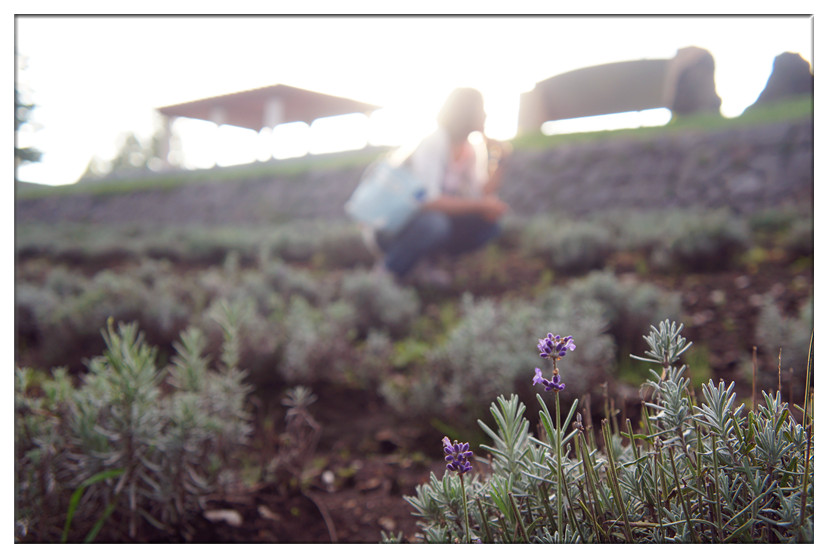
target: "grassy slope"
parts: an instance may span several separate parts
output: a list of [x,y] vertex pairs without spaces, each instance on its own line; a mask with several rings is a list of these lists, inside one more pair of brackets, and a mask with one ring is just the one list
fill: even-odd
[[734,118],[728,118],[712,114],[675,118],[668,125],[617,130],[554,135],[546,136],[539,133],[516,138],[513,143],[516,149],[540,149],[554,147],[558,145],[615,139],[637,139],[644,140],[668,134],[679,134],[687,132],[712,132],[721,130],[752,127],[779,122],[813,119],[813,97],[807,96],[745,111],[742,115]]
[[[134,190],[175,188],[182,185],[203,182],[226,181],[273,176],[290,176],[304,173],[312,169],[332,169],[366,164],[375,158],[382,149],[311,156],[287,160],[236,166],[225,168],[190,171],[177,171],[135,178],[105,179],[57,187],[17,184],[16,199],[27,199],[56,195],[69,195],[77,193],[106,195],[126,193]],[[678,134],[691,131],[711,131],[740,127],[748,127],[783,121],[795,121],[813,118],[813,99],[809,96],[747,111],[737,118],[726,118],[716,115],[704,115],[677,119],[664,126],[630,129],[545,136],[539,133],[517,137],[512,142],[515,149],[548,149],[559,145],[617,139],[648,139],[665,134]]]

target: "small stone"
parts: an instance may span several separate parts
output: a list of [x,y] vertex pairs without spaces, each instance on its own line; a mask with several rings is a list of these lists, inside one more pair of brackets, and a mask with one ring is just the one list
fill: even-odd
[[396,522],[392,518],[388,517],[382,517],[378,519],[378,523],[383,530],[389,531],[393,531],[396,527]]
[[223,510],[208,510],[204,512],[204,517],[208,520],[214,523],[220,522],[224,522],[234,527],[239,527],[243,524],[243,519],[240,513],[235,510],[229,509],[225,509]]
[[380,488],[383,484],[384,479],[377,477],[375,477],[360,483],[358,487],[360,491],[366,492],[374,490]]
[[714,313],[709,310],[705,310],[696,313],[692,315],[691,319],[694,326],[701,326],[710,322],[714,317]]
[[273,511],[265,505],[259,505],[257,509],[261,517],[271,520],[276,521],[281,521],[281,516]]

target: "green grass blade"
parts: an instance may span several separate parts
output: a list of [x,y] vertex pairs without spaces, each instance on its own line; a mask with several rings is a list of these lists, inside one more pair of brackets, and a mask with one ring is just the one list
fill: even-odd
[[[124,473],[124,469],[115,469],[101,472],[94,475],[83,482],[72,494],[67,512],[67,516],[61,540],[63,543],[67,542],[69,530],[81,498],[86,488],[96,483],[112,478],[117,477]],[[111,511],[105,515],[111,514]]]

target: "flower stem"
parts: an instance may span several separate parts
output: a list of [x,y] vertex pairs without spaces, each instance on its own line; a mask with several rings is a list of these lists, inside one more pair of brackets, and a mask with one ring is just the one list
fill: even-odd
[[522,520],[519,509],[515,501],[512,492],[507,492],[513,511],[515,515],[517,527],[522,535],[526,544],[530,542],[528,534]]
[[486,534],[486,542],[495,542],[489,529],[487,517],[482,506],[480,499],[477,499],[476,501],[480,515],[480,522]]
[[668,453],[672,468],[675,485],[679,500],[684,512],[687,528],[689,530],[695,544],[700,542],[697,534],[693,526],[690,512],[683,495],[682,488],[679,483],[680,479],[677,472],[673,450],[673,446],[668,446]]
[[[563,475],[561,433],[561,419],[559,393],[556,390],[555,395],[556,419],[556,434],[557,466],[557,493],[556,497],[557,511],[557,520],[560,537],[564,537],[564,522],[562,510],[563,503],[562,499],[563,485]],[[554,370],[557,372],[557,365]]]
[[464,475],[461,474],[460,476],[463,504],[465,520],[466,538],[466,542],[469,543],[471,542],[470,535],[470,528],[465,487],[464,482]]
[[718,452],[716,437],[715,433],[711,432],[711,443],[713,463],[714,485],[716,504],[715,508],[716,516],[716,526],[718,533],[718,542],[721,542],[724,538],[722,523],[721,504],[719,488],[719,467],[717,454]]
[[609,423],[607,419],[602,420],[602,426],[608,462],[607,467],[608,480],[619,510],[622,516],[626,535],[626,542],[634,542],[625,504],[623,501],[621,490],[617,476],[616,465],[614,454],[612,447],[612,441]]
[[595,471],[588,453],[588,447],[582,430],[575,439],[576,444],[576,448],[580,456],[586,480],[587,491],[590,496],[590,500],[592,509],[591,517],[595,528],[596,533],[599,537],[598,542],[603,542],[600,537],[603,531],[598,524],[598,513],[596,505],[600,506],[602,502],[598,501],[597,492],[593,483],[593,475],[595,475]]
[[803,477],[801,493],[800,514],[799,523],[801,529],[804,525],[806,516],[807,490],[809,476],[813,419],[808,423],[808,415],[811,387],[810,389],[811,374],[811,368],[813,344],[813,330],[812,332],[809,345],[809,349],[806,369],[805,400],[803,406],[803,417],[802,424],[807,434],[807,443],[805,457],[805,471]]

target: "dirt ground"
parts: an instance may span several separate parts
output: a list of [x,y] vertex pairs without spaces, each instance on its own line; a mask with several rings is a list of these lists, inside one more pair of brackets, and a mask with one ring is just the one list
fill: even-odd
[[[396,424],[380,397],[367,401],[365,392],[327,394],[311,407],[322,433],[310,469],[306,486],[302,488],[263,484],[209,502],[210,509],[233,510],[241,514],[242,524],[234,526],[222,521],[215,523],[205,521],[191,540],[206,542],[329,543],[375,543],[380,541],[382,532],[402,534],[402,539],[413,542],[416,531],[416,519],[410,513],[412,509],[402,496],[414,494],[416,485],[427,482],[431,471],[442,474],[443,462],[439,460],[440,434],[428,425]],[[433,444],[435,451],[426,456],[416,450]]]

